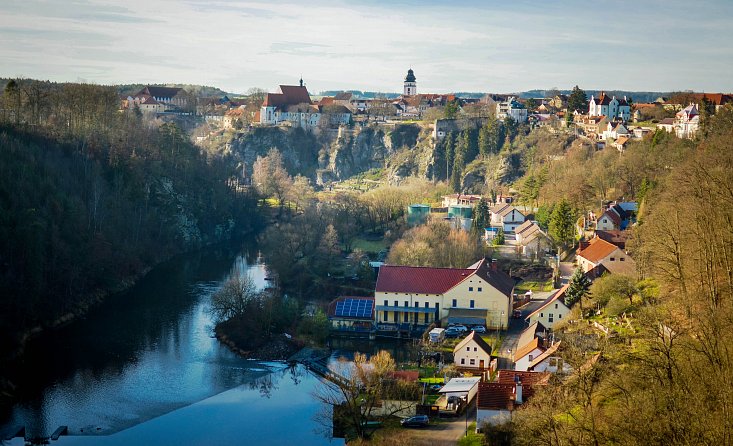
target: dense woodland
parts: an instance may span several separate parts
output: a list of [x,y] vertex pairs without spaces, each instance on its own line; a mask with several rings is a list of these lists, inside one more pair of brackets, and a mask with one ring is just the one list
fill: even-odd
[[119,288],[158,262],[178,253],[231,238],[250,230],[256,223],[255,200],[246,195],[234,193],[225,182],[231,174],[225,161],[211,157],[200,151],[176,125],[170,123],[154,127],[146,125],[139,114],[120,112],[117,90],[113,87],[78,84],[58,84],[25,80],[12,80],[5,87],[0,105],[0,278],[0,336],[13,342],[2,342],[2,349],[15,349],[21,337],[31,328],[50,324],[67,314],[76,312],[104,294]]

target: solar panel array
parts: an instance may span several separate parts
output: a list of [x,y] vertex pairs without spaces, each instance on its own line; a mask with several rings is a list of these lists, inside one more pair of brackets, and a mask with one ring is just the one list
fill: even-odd
[[364,299],[345,299],[336,303],[335,316],[366,318],[371,318],[372,315],[373,301]]

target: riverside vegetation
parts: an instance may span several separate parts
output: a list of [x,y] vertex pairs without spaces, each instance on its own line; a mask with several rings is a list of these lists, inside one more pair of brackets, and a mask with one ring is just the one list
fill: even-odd
[[[558,330],[566,347],[563,355],[576,371],[565,381],[546,387],[518,411],[512,423],[487,430],[487,439],[497,444],[637,444],[641,438],[648,444],[728,444],[732,439],[733,371],[728,347],[733,339],[733,276],[732,189],[733,159],[733,109],[729,106],[706,118],[699,139],[690,142],[658,131],[624,151],[600,150],[567,135],[491,121],[483,128],[460,131],[434,147],[426,144],[425,132],[406,132],[386,153],[382,185],[366,193],[315,191],[311,185],[322,164],[312,160],[303,173],[288,153],[260,146],[251,168],[256,188],[236,194],[226,183],[237,166],[226,153],[214,156],[193,146],[179,127],[169,124],[153,128],[143,125],[138,115],[118,113],[115,88],[73,84],[53,84],[24,81],[9,85],[4,92],[0,176],[0,259],[2,263],[2,330],[19,344],[20,335],[83,307],[93,293],[108,292],[169,255],[232,237],[257,226],[260,213],[268,214],[272,223],[261,235],[263,250],[284,294],[273,298],[238,302],[245,311],[267,315],[275,307],[291,308],[286,294],[299,298],[373,291],[373,278],[365,262],[368,254],[355,248],[364,235],[395,243],[392,258],[421,263],[440,255],[440,242],[451,237],[439,223],[406,232],[405,205],[415,202],[435,203],[444,192],[468,189],[488,195],[516,190],[520,203],[536,208],[535,218],[559,246],[571,250],[577,239],[568,236],[567,225],[604,200],[620,198],[639,201],[639,216],[628,246],[639,267],[636,279],[619,283],[603,278],[585,295],[582,308],[596,308],[604,316],[625,316],[625,323],[608,338],[577,322]],[[250,328],[274,333],[292,326],[292,321],[272,318]],[[326,315],[318,312],[296,329],[322,334]],[[456,267],[475,252],[442,262]],[[425,243],[424,253],[404,249],[412,242]],[[575,309],[575,319],[588,318]],[[233,318],[224,310],[221,321]]]

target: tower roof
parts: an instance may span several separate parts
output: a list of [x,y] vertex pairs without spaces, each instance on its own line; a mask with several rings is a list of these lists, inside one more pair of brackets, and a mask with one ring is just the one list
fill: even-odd
[[406,77],[405,78],[405,82],[415,82],[416,80],[416,78],[412,69],[408,69],[408,72]]

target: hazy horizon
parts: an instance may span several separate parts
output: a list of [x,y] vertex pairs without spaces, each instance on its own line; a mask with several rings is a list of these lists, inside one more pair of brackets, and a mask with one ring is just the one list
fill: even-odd
[[691,10],[688,2],[655,0],[641,3],[623,0],[592,7],[578,0],[544,3],[520,0],[509,3],[462,1],[447,5],[431,0],[335,2],[313,1],[306,5],[300,3],[221,0],[216,1],[132,0],[120,5],[108,0],[12,1],[0,5],[0,76],[24,77],[55,81],[82,81],[103,84],[191,84],[213,86],[228,92],[242,93],[253,86],[272,91],[280,84],[295,84],[302,75],[310,91],[345,90],[400,92],[407,68],[414,68],[419,92],[515,92],[556,87],[564,91],[577,85],[586,90],[731,92],[733,88],[730,72],[733,67],[733,3],[721,0],[697,2]]

